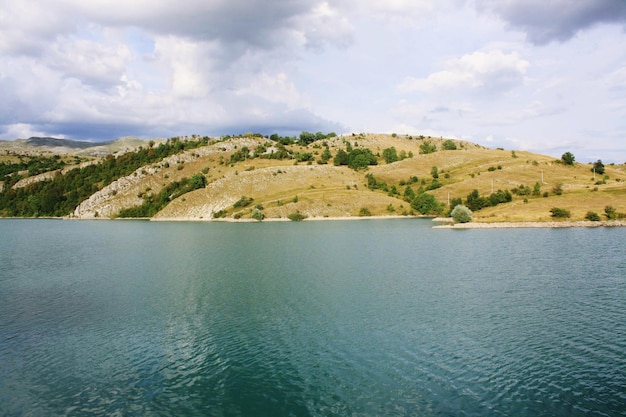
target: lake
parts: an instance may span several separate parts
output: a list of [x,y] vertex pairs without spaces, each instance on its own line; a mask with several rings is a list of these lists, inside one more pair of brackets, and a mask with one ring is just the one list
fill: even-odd
[[0,416],[320,416],[626,416],[626,228],[432,230],[432,221],[420,219],[269,223],[167,223],[132,221],[0,220]]

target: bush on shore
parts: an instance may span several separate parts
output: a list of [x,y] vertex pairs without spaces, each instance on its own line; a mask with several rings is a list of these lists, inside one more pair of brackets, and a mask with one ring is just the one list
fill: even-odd
[[470,209],[463,205],[460,204],[455,206],[451,212],[451,216],[455,223],[469,223],[472,219],[472,213]]

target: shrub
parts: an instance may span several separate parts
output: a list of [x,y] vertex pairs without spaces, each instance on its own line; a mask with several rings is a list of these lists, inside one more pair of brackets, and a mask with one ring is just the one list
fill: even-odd
[[365,207],[362,207],[359,211],[359,216],[366,217],[372,216],[371,215],[371,213],[369,209]]
[[573,165],[575,161],[575,157],[574,156],[571,152],[567,152],[563,154],[561,158],[562,162],[567,165]]
[[571,214],[569,210],[568,210],[562,208],[554,207],[549,211],[553,214],[550,215],[554,218],[570,218]]
[[387,148],[383,150],[382,156],[386,163],[392,163],[398,161],[399,159],[397,152],[394,146],[390,148]]
[[243,196],[238,201],[233,204],[233,207],[237,208],[241,207],[245,207],[249,205],[253,202],[253,198],[250,198]]
[[533,189],[532,195],[535,196],[540,196],[541,194],[541,184],[538,182],[536,182]]
[[613,220],[617,218],[617,212],[615,208],[609,205],[607,205],[604,210],[605,212],[605,216],[606,216],[608,220]]
[[215,219],[224,217],[227,213],[225,210],[220,210],[218,211],[213,213],[213,218],[215,218]]
[[433,144],[429,141],[425,141],[420,145],[420,149],[419,153],[422,154],[428,154],[433,153],[437,151],[436,145]]
[[298,212],[291,213],[287,216],[289,220],[294,221],[300,221],[304,220],[307,216],[297,211]]
[[264,213],[260,210],[256,208],[252,210],[251,214],[251,218],[253,218],[260,222],[261,221],[265,218],[265,217]]
[[443,211],[443,206],[438,202],[434,196],[428,193],[423,192],[419,194],[415,198],[411,203],[411,207],[420,213],[424,215],[429,214],[439,214]]
[[466,223],[472,221],[472,213],[470,209],[463,205],[456,205],[452,211],[451,216],[456,223]]
[[445,150],[456,150],[457,148],[457,147],[454,141],[449,139],[447,140],[445,140],[442,144],[442,148]]
[[586,213],[585,219],[586,219],[590,221],[600,221],[601,219],[600,217],[597,213],[590,211]]
[[597,160],[593,165],[591,171],[601,175],[605,173],[605,167],[601,160]]

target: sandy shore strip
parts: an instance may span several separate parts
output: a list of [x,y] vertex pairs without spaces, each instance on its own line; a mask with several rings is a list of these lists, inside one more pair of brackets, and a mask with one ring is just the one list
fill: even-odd
[[[373,220],[406,219],[425,218],[430,218],[427,216],[423,216],[384,215],[380,216],[358,216],[330,217],[319,216],[307,217],[300,221],[308,222],[311,221],[328,221]],[[174,222],[178,221],[201,222],[216,222],[239,223],[255,223],[259,221],[251,218],[245,218],[235,219],[231,217],[217,218],[206,218],[184,217],[167,218],[164,217],[160,218],[153,218],[148,220],[155,221],[169,221]],[[266,218],[261,221],[263,222],[291,222],[290,218],[284,217],[279,218]]]
[[626,226],[626,221],[552,221],[550,222],[503,222],[483,223],[475,222],[451,224],[444,224],[433,226],[433,228],[462,229],[507,228],[562,228],[585,227],[622,227]]

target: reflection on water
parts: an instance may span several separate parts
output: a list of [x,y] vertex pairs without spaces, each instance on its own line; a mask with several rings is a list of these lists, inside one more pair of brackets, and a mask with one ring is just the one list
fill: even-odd
[[266,416],[565,415],[622,415],[626,402],[626,229],[431,230],[428,220],[245,224],[117,222],[81,222],[2,220],[0,230],[0,415],[164,415]]

